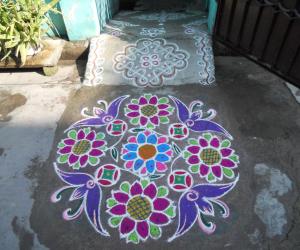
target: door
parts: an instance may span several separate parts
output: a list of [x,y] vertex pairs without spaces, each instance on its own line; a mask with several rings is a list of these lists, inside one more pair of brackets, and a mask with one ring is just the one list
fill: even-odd
[[219,0],[216,22],[214,32],[214,38],[218,41],[256,62],[282,77],[286,80],[300,87],[300,0]]

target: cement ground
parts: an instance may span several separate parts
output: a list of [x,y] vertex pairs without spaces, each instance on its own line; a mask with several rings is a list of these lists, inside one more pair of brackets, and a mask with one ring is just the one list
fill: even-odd
[[[300,249],[300,201],[299,196],[300,174],[299,170],[300,160],[300,113],[299,104],[286,86],[284,81],[244,58],[236,57],[216,57],[216,70],[217,86],[209,88],[193,84],[143,89],[130,86],[101,86],[91,89],[80,84],[80,76],[84,70],[84,63],[80,67],[60,65],[60,73],[52,78],[45,78],[33,72],[0,73],[0,100],[3,120],[0,124],[0,219],[0,235],[1,249],[141,249],[175,249],[179,247],[189,249]],[[63,136],[64,130],[75,121],[81,118],[80,112],[83,107],[92,107],[98,99],[111,100],[121,95],[138,96],[146,92],[161,95],[172,95],[177,96],[187,103],[195,99],[203,101],[207,106],[215,109],[218,113],[216,121],[228,129],[234,138],[234,146],[240,157],[239,173],[240,180],[235,189],[226,196],[226,201],[232,212],[228,219],[216,219],[217,231],[208,237],[195,224],[191,231],[172,243],[167,243],[166,239],[176,230],[176,223],[166,227],[160,240],[149,240],[141,245],[126,244],[124,240],[120,240],[116,230],[110,229],[112,237],[108,239],[97,234],[83,216],[74,221],[66,222],[61,219],[61,212],[69,206],[66,199],[57,204],[50,203],[49,197],[53,191],[62,186],[62,182],[56,176],[52,165],[56,158],[56,146]],[[3,108],[3,103],[7,104],[8,109]],[[107,221],[107,217],[104,213],[103,221]],[[19,93],[19,99],[14,95]]]

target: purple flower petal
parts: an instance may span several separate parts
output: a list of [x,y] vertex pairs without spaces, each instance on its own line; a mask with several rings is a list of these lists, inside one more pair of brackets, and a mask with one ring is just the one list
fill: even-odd
[[149,218],[151,222],[157,225],[160,225],[167,224],[169,221],[168,217],[165,214],[157,212],[153,212],[150,217],[151,218]]
[[114,215],[124,215],[126,212],[126,206],[123,204],[119,204],[117,205],[116,205],[109,210],[110,213]]
[[64,142],[66,145],[71,145],[71,146],[75,144],[75,140],[73,139],[65,139]]
[[209,167],[207,165],[203,164],[201,164],[200,169],[200,175],[203,177],[207,175],[209,171]]
[[88,154],[91,156],[98,157],[96,156],[101,156],[103,153],[104,152],[98,149],[95,149],[91,150],[92,151]]
[[150,98],[149,103],[149,104],[156,105],[158,101],[158,100],[157,96],[154,96]]
[[222,170],[220,166],[216,165],[217,166],[213,166],[212,169],[213,174],[218,178],[220,178],[222,174]]
[[69,156],[69,164],[72,165],[78,161],[79,157],[79,156],[72,154]]
[[136,182],[131,186],[130,193],[132,196],[139,194],[142,194],[143,190],[141,185],[139,184],[141,183]]
[[188,158],[188,163],[193,165],[194,164],[198,164],[200,161],[198,156],[197,155],[193,155]]
[[127,116],[131,118],[137,117],[141,114],[140,113],[135,111],[133,112],[127,113]]
[[234,167],[235,165],[235,163],[229,159],[224,159],[221,161],[221,165],[225,167]]
[[63,154],[67,154],[71,152],[72,147],[70,146],[66,146],[58,151],[60,152],[58,153]]
[[81,166],[85,166],[86,163],[88,159],[88,156],[86,155],[84,155],[80,157],[80,164]]
[[139,105],[134,104],[130,104],[129,103],[128,108],[135,111],[139,110]]
[[91,131],[86,137],[87,140],[92,141],[95,139],[96,135],[95,131]]
[[85,134],[83,130],[82,129],[78,132],[77,137],[78,138],[76,139],[81,140],[85,138]]
[[149,227],[148,222],[144,221],[140,221],[142,222],[138,222],[137,225],[137,231],[140,236],[144,239],[146,239],[149,235]]
[[169,200],[164,198],[156,198],[153,202],[154,209],[160,211],[162,211],[166,209],[170,204]]
[[153,116],[155,117],[151,117],[150,120],[152,123],[152,124],[157,125],[159,124],[159,121],[158,116]]
[[148,102],[146,98],[144,97],[140,97],[139,101],[139,105],[143,105],[148,104]]
[[233,151],[232,149],[228,148],[223,148],[225,149],[221,149],[221,153],[223,157],[226,157],[231,155]]
[[94,141],[92,145],[92,148],[98,148],[104,145],[106,143],[104,141],[100,140],[98,141]]
[[194,154],[198,154],[200,150],[200,147],[198,146],[190,146],[186,149],[191,153]]
[[220,142],[218,138],[216,137],[215,137],[210,141],[210,145],[215,148],[219,148],[220,144]]
[[169,112],[165,110],[161,110],[160,112],[159,110],[158,116],[167,116],[171,114]]
[[123,192],[117,192],[113,193],[114,198],[120,203],[124,204],[128,202],[127,201],[129,200],[129,198],[128,194],[127,194]]
[[199,145],[202,147],[207,147],[208,145],[207,139],[206,141],[204,138],[200,138],[199,141]]
[[135,222],[129,218],[127,217],[125,217],[122,221],[120,226],[120,230],[121,234],[125,235],[129,233],[133,230],[135,226]]
[[151,183],[144,189],[144,195],[148,195],[147,196],[152,199],[155,197],[156,197],[157,192],[157,188],[156,188],[155,184]]
[[147,124],[148,120],[148,118],[143,116],[141,116],[140,119],[140,123],[143,127],[144,126]]
[[167,104],[161,104],[157,105],[158,109],[163,110],[161,109],[166,109],[170,106]]

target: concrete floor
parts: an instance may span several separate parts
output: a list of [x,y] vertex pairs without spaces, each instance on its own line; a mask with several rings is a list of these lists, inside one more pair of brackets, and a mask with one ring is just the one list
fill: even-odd
[[[173,249],[179,246],[191,249],[298,249],[300,245],[299,235],[300,231],[300,211],[299,188],[300,173],[297,167],[300,163],[300,111],[298,103],[282,80],[246,59],[238,57],[216,57],[216,70],[217,86],[209,88],[194,84],[156,88],[134,88],[130,86],[100,86],[95,88],[81,87],[77,70],[72,71],[69,66],[60,66],[60,72],[64,79],[59,79],[60,75],[44,80],[37,73],[26,72],[10,74],[0,73],[1,101],[17,93],[26,97],[26,103],[10,112],[0,124],[0,205],[1,209],[0,240],[2,249],[141,249]],[[176,223],[167,227],[159,241],[149,240],[141,245],[126,244],[124,240],[120,240],[116,230],[110,230],[113,241],[96,234],[83,215],[77,220],[69,222],[61,220],[61,213],[69,204],[66,199],[62,203],[54,204],[49,202],[49,195],[63,184],[53,172],[53,163],[56,158],[56,145],[63,136],[63,132],[70,124],[79,119],[81,109],[86,106],[93,106],[98,99],[110,100],[121,95],[139,96],[145,92],[161,95],[169,94],[179,97],[187,103],[195,99],[199,99],[218,112],[217,121],[230,131],[234,138],[234,146],[240,157],[239,173],[240,181],[234,190],[226,196],[226,201],[231,210],[231,215],[227,220],[217,219],[217,231],[208,237],[195,225],[191,231],[172,243],[167,243],[166,239],[174,232]],[[72,79],[70,84],[61,84],[67,78]],[[103,213],[103,221],[107,221],[107,215]]]
[[[59,66],[59,72],[53,77],[44,77],[40,73],[26,70],[19,72],[0,72],[0,219],[0,249],[10,250],[49,249],[57,250],[78,249],[152,249],[229,249],[238,250],[263,249],[289,250],[300,249],[300,201],[299,197],[300,179],[300,127],[299,90],[246,59],[241,57],[217,56],[215,60],[216,72],[216,86],[206,87],[192,81],[182,85],[163,86],[158,88],[143,88],[127,85],[101,85],[92,88],[81,85],[87,61],[65,62]],[[55,204],[50,201],[51,194],[64,185],[54,171],[53,164],[57,159],[57,144],[66,136],[64,132],[73,123],[81,119],[81,110],[85,107],[93,108],[99,99],[110,101],[122,95],[137,97],[148,93],[164,96],[170,95],[178,97],[187,104],[194,100],[200,100],[209,108],[216,109],[217,115],[214,120],[227,129],[234,138],[232,145],[240,157],[238,171],[240,179],[234,189],[223,198],[231,212],[229,217],[225,220],[218,215],[207,217],[218,226],[212,235],[205,234],[196,223],[186,234],[168,244],[167,240],[176,231],[179,214],[175,217],[172,224],[163,227],[162,237],[157,240],[149,239],[136,245],[121,239],[117,230],[108,225],[109,216],[104,210],[106,201],[112,190],[116,190],[120,183],[111,188],[103,188],[103,201],[100,206],[102,226],[110,232],[111,238],[104,237],[97,233],[88,221],[84,213],[74,221],[63,221],[62,212],[69,207],[74,208],[79,203],[68,201],[69,196],[65,194],[60,202]],[[142,10],[155,8],[147,1],[139,0],[137,8]],[[133,175],[122,172],[122,179],[131,183],[135,180]],[[178,205],[180,193],[170,192],[170,196]],[[108,153],[101,161],[101,165],[111,161]],[[160,5],[167,6],[171,2],[162,0]],[[166,185],[166,180],[162,178],[158,183]],[[95,170],[89,167],[85,172],[90,173]],[[182,10],[182,6],[178,5],[176,10]],[[73,54],[72,49],[66,54]],[[161,133],[166,131],[159,127]],[[109,139],[108,144],[114,143]],[[176,118],[172,117],[171,122]]]

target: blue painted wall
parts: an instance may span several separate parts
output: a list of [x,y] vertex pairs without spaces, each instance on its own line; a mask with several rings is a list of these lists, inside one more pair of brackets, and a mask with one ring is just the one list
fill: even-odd
[[[58,36],[65,37],[72,41],[79,40],[85,40],[95,36],[99,35],[102,29],[109,19],[113,18],[113,15],[117,13],[119,9],[119,0],[61,0],[58,7],[62,14],[63,15],[50,14],[52,21],[56,28],[49,31],[49,36]],[[217,0],[203,0],[206,4],[208,11],[208,25],[210,33],[212,33],[214,24],[217,10]],[[51,0],[46,0],[44,1],[48,2]]]

